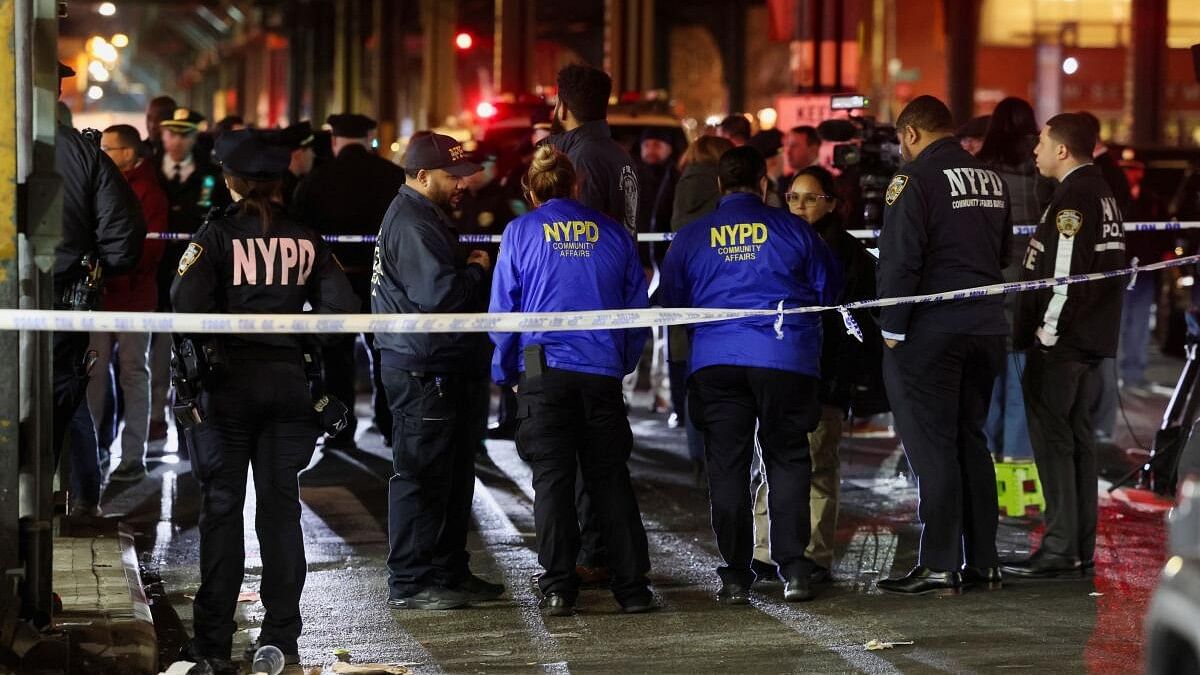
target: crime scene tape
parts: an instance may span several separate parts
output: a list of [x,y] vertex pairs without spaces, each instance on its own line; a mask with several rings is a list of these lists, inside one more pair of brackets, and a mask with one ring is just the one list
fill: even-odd
[[991,285],[923,295],[854,302],[838,306],[812,306],[785,308],[781,302],[773,309],[660,308],[541,313],[368,314],[339,315],[323,314],[210,314],[64,311],[58,310],[0,310],[0,330],[89,332],[258,333],[263,334],[529,332],[600,330],[652,327],[766,317],[776,322],[777,333],[784,325],[781,319],[786,315],[838,311],[848,317],[847,310],[908,304],[926,304],[1021,292],[1130,275],[1200,262],[1200,254],[1146,265],[1105,272]]
[[[1171,221],[1148,221],[1124,223],[1126,232],[1174,231],[1188,229],[1200,229],[1200,221],[1175,222]],[[331,243],[353,243],[374,244],[377,237],[373,235],[326,235],[322,238]],[[470,234],[459,235],[459,243],[474,244],[499,243],[502,235]],[[147,233],[146,238],[150,240],[179,241],[189,241],[192,235],[185,233],[175,233],[160,232]],[[641,243],[671,241],[676,233],[639,233],[636,239]],[[860,239],[877,239],[881,230],[849,230],[850,234]],[[1038,225],[1018,225],[1013,228],[1015,234],[1022,236],[1034,234]]]

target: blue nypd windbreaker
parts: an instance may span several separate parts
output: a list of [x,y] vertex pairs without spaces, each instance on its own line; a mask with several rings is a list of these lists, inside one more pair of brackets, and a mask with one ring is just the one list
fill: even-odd
[[[661,278],[665,304],[676,307],[754,309],[776,309],[782,299],[785,308],[835,304],[841,286],[841,271],[830,251],[806,221],[782,209],[765,206],[758,196],[747,193],[733,193],[722,198],[716,210],[682,228],[668,249]],[[781,340],[775,328],[776,317],[766,316],[688,326],[692,337],[689,373],[714,365],[771,368],[819,377],[822,333],[820,313],[784,315]]]
[[[636,243],[623,226],[599,212],[569,199],[553,199],[511,222],[503,233],[491,291],[490,312],[556,312],[642,308],[648,307],[647,282],[636,252]],[[489,333],[496,346],[492,363],[492,378],[500,385],[514,385],[525,368],[523,350],[529,344],[543,344],[547,367],[620,378],[635,369],[650,331],[643,329],[509,333],[497,332]]]

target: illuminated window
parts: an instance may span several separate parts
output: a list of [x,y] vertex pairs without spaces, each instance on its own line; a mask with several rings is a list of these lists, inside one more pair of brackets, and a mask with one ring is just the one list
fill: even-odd
[[[1122,47],[1130,44],[1130,0],[984,0],[981,13],[980,40],[982,44],[1001,46],[1031,46],[1037,42],[1054,43],[1061,41],[1069,46],[1100,48]],[[1185,48],[1200,42],[1200,14],[1196,10],[1196,0],[1168,0],[1168,47]]]

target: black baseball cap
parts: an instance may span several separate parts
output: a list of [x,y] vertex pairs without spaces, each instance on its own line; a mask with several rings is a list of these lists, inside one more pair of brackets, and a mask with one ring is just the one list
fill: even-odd
[[251,129],[224,132],[217,140],[215,146],[215,154],[225,171],[250,180],[272,180],[280,178],[289,167],[291,156],[291,148],[279,138],[278,132],[267,132]]
[[467,153],[460,142],[449,136],[436,133],[415,135],[410,141],[402,163],[405,169],[409,171],[442,169],[457,177],[465,177],[478,172],[482,167],[468,159]]

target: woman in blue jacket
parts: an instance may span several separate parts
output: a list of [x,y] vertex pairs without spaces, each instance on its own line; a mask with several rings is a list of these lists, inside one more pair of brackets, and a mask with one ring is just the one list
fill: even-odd
[[[574,567],[581,542],[575,504],[577,465],[595,509],[608,550],[613,593],[625,613],[652,611],[656,606],[645,576],[649,569],[647,542],[627,466],[633,440],[622,397],[621,378],[634,370],[649,332],[644,329],[494,333],[493,379],[500,385],[514,387],[518,395],[517,450],[532,466],[535,495],[534,512],[540,562],[546,571],[538,581],[543,597],[540,606],[546,616],[573,615],[580,582]],[[539,147],[522,185],[534,210],[510,223],[503,235],[491,293],[490,312],[556,312],[644,308],[648,306],[647,286],[632,237],[615,220],[572,199],[577,177],[569,159],[550,146]]]

